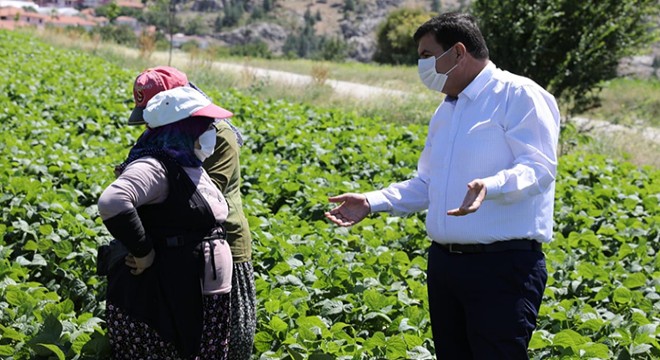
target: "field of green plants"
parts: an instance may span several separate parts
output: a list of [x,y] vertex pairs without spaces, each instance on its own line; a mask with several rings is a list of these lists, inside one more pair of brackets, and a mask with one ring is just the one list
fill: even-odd
[[[277,101],[262,101],[233,91],[205,89],[217,103],[233,111],[247,141],[242,151],[244,205],[253,231],[258,307],[258,325],[254,353],[260,359],[434,359],[426,295],[426,254],[429,243],[424,231],[424,214],[402,218],[376,214],[353,228],[339,228],[326,222],[322,213],[331,207],[326,197],[348,191],[366,191],[412,176],[425,136],[425,126],[392,124],[380,119]],[[85,53],[56,49],[22,34],[0,31],[0,230],[0,357],[7,359],[101,359],[109,357],[104,322],[104,279],[94,275],[96,247],[110,239],[95,208],[99,194],[113,179],[113,166],[123,160],[141,129],[124,126],[132,106],[131,85],[136,74]],[[549,278],[538,326],[530,345],[530,357],[537,359],[660,359],[660,256],[660,170],[613,162],[601,156],[572,154],[561,157],[557,183],[555,241],[545,248]]]

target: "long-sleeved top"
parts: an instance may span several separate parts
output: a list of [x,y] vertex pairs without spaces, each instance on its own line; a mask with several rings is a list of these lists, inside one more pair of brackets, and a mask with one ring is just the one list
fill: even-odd
[[[135,208],[145,205],[162,203],[167,199],[169,192],[168,178],[164,167],[158,160],[152,157],[144,157],[130,163],[117,179],[105,189],[98,201],[98,207],[101,218],[105,220]],[[232,262],[231,252],[227,242],[219,240],[214,240],[212,249],[208,243],[204,243],[205,267],[206,265],[203,293],[208,294],[227,293],[231,290]],[[196,186],[198,191],[207,202],[217,222],[222,223],[227,219],[228,207],[223,195],[211,181],[208,174],[200,167],[182,167],[184,171]],[[218,274],[222,274],[214,279],[210,274]],[[214,258],[211,262],[211,251],[213,251]]]
[[[519,238],[533,239],[540,242],[549,242],[552,238],[554,201],[560,114],[554,97],[530,79],[505,72],[490,62],[456,98],[445,98],[431,118],[425,146],[419,159],[416,178],[393,184],[382,190],[365,193],[372,212],[385,211],[400,215],[427,209],[426,226],[429,237],[435,242],[461,244],[489,243]],[[467,191],[467,184],[474,179],[484,179],[487,191],[486,197],[477,212],[462,216],[449,216],[447,211],[461,206]]]
[[215,125],[217,129],[216,144],[214,152],[209,158],[205,160],[203,166],[208,173],[211,179],[225,197],[229,207],[227,219],[224,224],[227,231],[227,237],[232,253],[234,263],[251,261],[252,239],[248,223],[243,210],[240,189],[240,148],[237,142],[236,136],[230,126],[225,121],[221,121]]

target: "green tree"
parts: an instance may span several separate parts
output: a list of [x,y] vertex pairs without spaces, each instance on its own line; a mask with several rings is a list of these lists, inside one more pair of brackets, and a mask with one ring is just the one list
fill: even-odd
[[421,9],[403,8],[390,13],[384,22],[377,31],[377,48],[373,60],[379,63],[396,64],[414,64],[418,61],[417,46],[413,39],[413,35],[417,28],[426,21],[430,19],[434,14]]
[[[149,25],[153,25],[160,30],[169,33],[170,27],[173,33],[179,32],[181,28],[178,19],[174,15],[173,11],[175,11],[174,2],[170,2],[169,0],[157,0],[150,3],[149,7],[143,13],[141,19],[144,22]],[[173,23],[169,22],[173,21]]]
[[349,46],[342,38],[338,37],[320,37],[319,47],[317,51],[312,58],[319,60],[323,60],[335,62],[344,62],[348,56]]
[[222,16],[217,16],[214,21],[214,25],[213,27],[215,32],[221,32],[223,27],[223,21]]
[[346,12],[351,12],[355,11],[356,5],[355,0],[345,0],[344,3],[343,10],[346,14]]
[[312,16],[310,8],[308,7],[304,13],[303,20],[304,18],[305,23],[310,25],[313,26],[314,26],[315,22],[315,18]]
[[116,18],[122,15],[122,11],[115,1],[113,1],[105,5],[100,6],[94,10],[97,16],[102,16],[108,18],[110,23],[114,23]]
[[439,13],[441,9],[441,5],[440,0],[431,0],[431,11],[438,13]]
[[583,1],[565,0],[476,0],[472,4],[472,13],[477,17],[490,51],[490,57],[499,67],[517,74],[530,77],[557,97],[564,112],[570,116],[598,106],[602,82],[616,77],[616,69],[620,59],[638,52],[657,38],[657,23],[660,7],[657,0],[587,0]]
[[92,31],[92,33],[98,33],[103,41],[107,41],[114,42],[121,45],[133,46],[137,46],[137,37],[132,28],[126,25],[107,25],[109,26],[95,27]]
[[304,25],[299,31],[289,34],[282,48],[283,53],[288,57],[292,57],[309,58],[314,57],[316,52],[318,51],[321,39],[316,33],[314,28],[315,20],[308,8],[304,15]]
[[265,13],[262,7],[256,6],[255,6],[250,14],[251,21],[252,20],[258,20],[264,17]]
[[260,40],[256,40],[246,44],[238,45],[230,47],[229,54],[233,56],[252,57],[263,58],[268,59],[272,58],[272,53],[269,49],[266,43]]
[[204,21],[201,17],[197,16],[191,19],[185,24],[184,33],[187,35],[207,35],[207,27]]
[[232,27],[237,25],[243,16],[244,10],[243,6],[241,2],[237,1],[238,2],[232,2],[231,5],[225,7],[224,10],[223,27]]
[[273,10],[275,4],[275,0],[263,0],[263,9],[266,14],[272,10]]

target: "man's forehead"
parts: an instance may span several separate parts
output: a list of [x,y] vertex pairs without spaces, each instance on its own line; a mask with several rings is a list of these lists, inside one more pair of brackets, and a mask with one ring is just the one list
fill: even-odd
[[418,45],[418,53],[421,54],[428,52],[433,53],[439,50],[442,50],[442,46],[437,42],[433,33],[429,32],[420,38]]

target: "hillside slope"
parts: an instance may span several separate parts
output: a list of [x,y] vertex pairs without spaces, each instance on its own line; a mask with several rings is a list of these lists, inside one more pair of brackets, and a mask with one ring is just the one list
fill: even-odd
[[[217,1],[210,1],[213,5],[208,5],[209,0],[204,0],[205,5],[201,6],[202,0],[197,0],[183,3],[178,10],[181,24],[184,29],[189,28],[188,23],[202,21],[204,25],[200,32],[209,35],[221,45],[238,46],[260,41],[266,43],[270,51],[276,55],[281,55],[290,35],[299,35],[304,32],[305,36],[317,38],[338,39],[345,43],[349,49],[348,58],[364,62],[370,61],[375,50],[375,33],[379,25],[391,11],[404,7],[423,8],[430,11],[432,7],[432,0],[314,0],[289,0],[275,1],[272,5],[252,0],[233,2],[229,0]],[[442,11],[457,10],[470,2],[465,0],[440,0],[438,5]],[[307,34],[309,30],[304,29],[307,16],[313,20],[313,34]],[[238,6],[241,10],[231,10]]]

